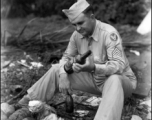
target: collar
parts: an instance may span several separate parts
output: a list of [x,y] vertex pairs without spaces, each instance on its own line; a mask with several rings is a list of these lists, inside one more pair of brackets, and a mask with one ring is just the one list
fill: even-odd
[[[100,21],[96,20],[96,23],[93,33],[89,38],[93,38],[93,40],[98,41],[98,31],[99,33],[98,22]],[[80,34],[80,38],[82,39],[85,38],[85,37]]]

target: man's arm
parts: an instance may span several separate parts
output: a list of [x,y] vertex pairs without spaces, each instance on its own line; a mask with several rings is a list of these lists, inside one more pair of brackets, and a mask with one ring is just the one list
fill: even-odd
[[66,50],[63,55],[61,60],[59,62],[60,66],[59,75],[63,73],[66,73],[64,69],[64,65],[65,63],[76,55],[78,54],[78,52],[75,39],[76,39],[76,32],[74,32],[71,37],[68,45]]
[[121,38],[117,32],[111,32],[113,33],[108,33],[106,37],[105,43],[106,45],[106,49],[108,61],[104,64],[95,64],[95,73],[98,74],[108,75],[115,74],[115,73],[120,74],[122,73],[124,69],[126,64],[124,52],[122,45],[122,41]]

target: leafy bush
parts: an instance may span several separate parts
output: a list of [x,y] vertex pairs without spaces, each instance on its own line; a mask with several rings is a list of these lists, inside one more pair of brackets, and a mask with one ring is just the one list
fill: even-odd
[[112,24],[127,24],[138,25],[141,21],[142,20],[144,15],[141,13],[144,13],[143,3],[144,4],[146,3],[142,0],[114,0],[116,1],[110,0],[99,0],[101,1],[95,0],[90,0],[90,1],[93,5],[93,7],[95,11],[96,18],[99,19],[104,22]]
[[[104,22],[112,24],[125,24],[138,25],[142,20],[145,15],[146,15],[145,10],[147,9],[145,6],[146,3],[151,3],[151,1],[149,0],[144,1],[142,0],[98,0],[87,0],[92,4],[95,11],[95,14],[96,18]],[[63,14],[62,9],[65,9],[70,7],[76,0],[32,0],[5,0],[6,1],[10,1],[11,8],[10,12],[9,17],[16,17],[21,16],[19,17],[24,17],[32,13],[37,16],[41,17],[45,17],[55,15],[59,15],[63,17],[64,18],[66,18],[67,17]]]

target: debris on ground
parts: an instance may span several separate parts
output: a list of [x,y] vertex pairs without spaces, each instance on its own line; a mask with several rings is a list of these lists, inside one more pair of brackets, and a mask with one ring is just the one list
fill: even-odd
[[100,97],[96,97],[94,96],[90,98],[85,101],[84,104],[90,105],[93,106],[99,106],[99,105],[102,100],[102,98]]

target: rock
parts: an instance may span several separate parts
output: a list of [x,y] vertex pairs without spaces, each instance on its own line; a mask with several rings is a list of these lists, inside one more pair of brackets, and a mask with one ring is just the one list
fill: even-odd
[[28,117],[29,118],[25,118],[22,120],[36,120],[34,118]]
[[78,96],[75,94],[73,94],[72,97],[75,103],[76,102],[81,103],[82,101],[88,98],[88,96]]
[[[126,51],[125,52],[128,59],[130,65],[137,78],[137,87],[135,91],[133,92],[133,96],[134,95],[139,98],[144,98],[148,96],[151,86],[151,51],[147,49],[149,49],[149,47],[144,48],[140,47],[141,48],[134,48],[130,50],[131,49],[126,49]],[[135,54],[132,52],[131,51],[131,50],[134,51],[132,50],[140,52],[139,56]]]
[[13,106],[8,104],[9,103],[2,103],[1,106],[1,111],[3,111],[6,115],[8,118],[13,112],[14,114],[15,110]]
[[47,104],[41,101],[35,100],[31,100],[33,101],[30,101],[28,105],[29,109],[30,112],[33,113],[37,113],[38,114],[37,119],[41,119],[39,120],[43,119],[48,116],[52,113],[56,113],[56,110],[54,108]]
[[43,119],[44,120],[58,120],[57,115],[52,113],[53,114],[51,114]]
[[63,120],[65,119],[60,117],[58,120]]
[[41,111],[42,111],[44,104],[43,102],[36,100],[32,100],[34,101],[29,101],[29,102],[28,106],[30,111],[33,113],[37,113]]
[[8,120],[7,116],[2,110],[1,113],[1,120]]
[[138,98],[141,98],[142,99],[148,96],[151,88],[151,84],[149,83],[139,83],[138,81],[137,86],[137,88],[133,91],[133,95]]
[[31,116],[31,112],[27,109],[29,108],[22,108],[16,111],[11,115],[9,117],[10,120],[22,120],[23,119]]
[[141,54],[139,58],[139,60],[136,64],[136,66],[142,73],[142,79],[138,82],[143,83],[147,83],[151,84],[151,52],[149,51],[144,51],[142,52],[141,53]]
[[147,119],[150,120],[151,120],[151,112],[149,112],[147,116]]
[[136,109],[138,109],[139,111],[143,111],[141,110],[145,108],[141,105],[139,107],[138,105]]
[[151,100],[146,100],[148,101],[143,101],[141,104],[141,105],[144,104],[150,107],[151,107]]
[[142,118],[136,115],[132,115],[132,116],[131,120],[142,120]]
[[102,98],[93,96],[93,97],[90,98],[85,101],[87,102],[84,102],[84,104],[94,106],[99,106],[100,102],[101,102]]
[[79,116],[83,117],[87,115],[89,112],[88,110],[76,110],[75,112],[79,114]]

